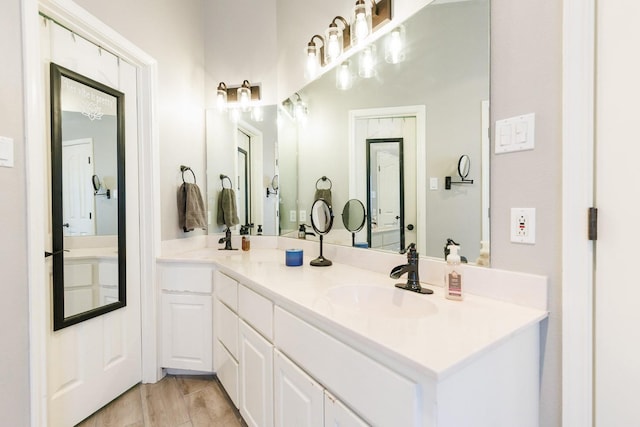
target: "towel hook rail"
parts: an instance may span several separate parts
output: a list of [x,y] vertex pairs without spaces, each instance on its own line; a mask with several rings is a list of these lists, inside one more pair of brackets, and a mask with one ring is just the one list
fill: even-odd
[[332,182],[328,177],[324,176],[323,176],[317,180],[316,185],[316,189],[318,190],[320,189],[318,185],[322,182],[320,181],[324,182],[328,181],[329,186],[328,190],[331,190],[332,188]]
[[180,168],[181,174],[182,172],[182,177],[183,183],[186,183],[185,176],[184,178],[184,173],[187,171],[191,172],[191,173],[193,177],[194,184],[196,184],[196,178],[195,174],[191,168],[187,166],[181,165]]
[[225,182],[225,179],[229,181],[229,188],[233,188],[233,184],[231,180],[227,175],[221,174],[220,175],[220,179],[222,182],[222,186],[223,188],[228,188],[226,187],[224,186]]

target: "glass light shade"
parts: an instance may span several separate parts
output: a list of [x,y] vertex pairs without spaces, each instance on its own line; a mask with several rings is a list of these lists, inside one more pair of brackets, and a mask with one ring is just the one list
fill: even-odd
[[250,111],[251,95],[251,91],[250,87],[243,86],[237,89],[237,95],[241,110],[244,112]]
[[316,46],[315,43],[313,44],[310,43],[305,49],[306,56],[305,73],[305,78],[309,79],[313,79],[317,74],[320,67],[320,63],[319,50]]
[[223,82],[218,85],[216,97],[216,104],[219,111],[225,111],[227,107],[227,95],[226,84],[225,86]]
[[336,59],[342,54],[343,50],[343,35],[342,30],[337,25],[333,24],[327,29],[325,40],[326,40],[325,53],[325,58],[327,63],[328,63]]
[[360,77],[366,78],[370,78],[375,76],[376,72],[376,65],[377,61],[376,52],[376,45],[370,45],[363,49],[359,54],[359,62],[358,73]]
[[354,7],[351,28],[351,42],[353,46],[355,46],[363,42],[371,32],[372,24],[371,10],[367,4],[363,1],[359,0]]
[[350,64],[347,60],[337,67],[336,76],[336,87],[341,90],[346,90],[352,87],[353,83],[353,76],[350,68]]
[[303,101],[299,99],[295,104],[294,109],[294,116],[297,122],[301,123],[305,123],[307,119],[308,111],[306,105]]
[[405,30],[403,26],[400,26],[391,31],[386,37],[385,44],[385,60],[387,63],[396,64],[405,60]]
[[264,111],[262,107],[263,106],[257,105],[251,109],[251,117],[253,121],[258,122],[262,122],[264,119]]
[[234,123],[236,123],[239,121],[241,114],[240,109],[236,108],[233,108],[229,110],[229,116],[230,120]]

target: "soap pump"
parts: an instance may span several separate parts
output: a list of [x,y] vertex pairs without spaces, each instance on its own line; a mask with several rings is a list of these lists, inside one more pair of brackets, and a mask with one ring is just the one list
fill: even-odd
[[305,224],[300,224],[298,232],[298,238],[301,239],[306,239],[307,234],[308,235],[312,235],[315,236],[315,234],[311,232],[307,232],[305,227],[309,227]]
[[461,259],[458,253],[459,247],[455,245],[449,245],[448,247],[449,253],[446,259],[445,276],[445,298],[453,300],[463,300],[462,289],[462,278]]

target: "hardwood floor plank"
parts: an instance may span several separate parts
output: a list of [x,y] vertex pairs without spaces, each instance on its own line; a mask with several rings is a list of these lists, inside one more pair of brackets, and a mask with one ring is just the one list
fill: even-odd
[[144,415],[144,421],[146,426],[169,427],[175,427],[183,424],[190,420],[187,408],[182,395],[179,391],[175,377],[168,376],[157,383],[153,384],[142,384],[142,407]]
[[217,383],[211,381],[206,387],[201,389],[184,397],[189,413],[191,419],[195,427],[200,427],[216,425],[216,422],[233,412],[229,406]]
[[101,411],[102,415],[96,421],[95,427],[136,427],[144,425],[144,419],[142,411],[142,405],[141,388],[137,386],[126,392],[108,405]]
[[181,375],[176,377],[176,379],[179,389],[183,396],[185,396],[205,388],[215,381],[212,375],[201,376],[195,375]]

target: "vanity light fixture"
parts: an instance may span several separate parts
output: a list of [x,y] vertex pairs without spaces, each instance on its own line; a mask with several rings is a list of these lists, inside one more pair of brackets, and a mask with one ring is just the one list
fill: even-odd
[[[313,79],[317,74],[319,68],[325,66],[325,58],[324,54],[325,46],[325,42],[323,37],[319,35],[314,35],[309,42],[306,48],[305,47],[306,58],[305,77],[308,79]],[[322,43],[322,45],[318,47],[314,41],[315,39],[319,39]]]
[[216,100],[217,106],[220,111],[225,111],[230,107],[239,107],[245,112],[250,111],[252,104],[253,103],[261,99],[261,91],[259,85],[251,85],[248,80],[244,80],[241,86],[229,87],[223,82],[220,82],[217,88]]
[[357,0],[353,10],[351,26],[351,43],[355,46],[360,44],[374,31],[382,25],[390,21],[392,16],[392,0],[382,0],[377,3],[373,0],[369,0],[370,5],[363,0]]
[[405,30],[404,26],[399,26],[391,31],[386,37],[385,42],[385,59],[387,63],[394,64],[402,62],[405,57]]
[[[332,21],[325,33],[326,46],[325,47],[325,59],[327,63],[329,63],[337,59],[350,44],[351,39],[348,22],[342,16],[336,16]],[[343,24],[342,28],[338,27],[338,22]]]
[[366,78],[370,78],[375,76],[376,72],[376,64],[377,60],[376,55],[376,45],[370,45],[361,50],[359,54],[358,73],[360,77]]
[[306,123],[308,116],[308,109],[306,103],[305,104],[298,93],[295,93],[296,99],[293,105],[293,115],[297,122],[302,123]]
[[336,76],[336,87],[341,90],[347,90],[351,88],[353,84],[353,74],[352,74],[349,61],[345,61],[337,67]]

